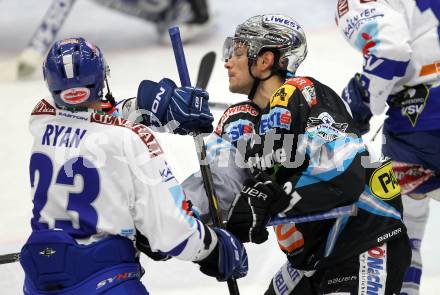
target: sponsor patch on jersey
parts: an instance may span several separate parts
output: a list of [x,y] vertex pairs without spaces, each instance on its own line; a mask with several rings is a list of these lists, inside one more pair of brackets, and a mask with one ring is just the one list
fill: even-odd
[[82,103],[86,101],[90,96],[90,90],[87,88],[83,87],[79,87],[77,88],[73,88],[65,90],[60,93],[60,98],[65,102],[69,104],[74,105]]
[[249,104],[239,104],[241,105],[236,105],[228,108],[223,114],[218,123],[215,131],[220,137],[223,133],[223,128],[224,124],[231,116],[239,114],[248,114],[252,116],[256,117],[259,115],[259,111],[253,106]]
[[279,88],[272,96],[270,100],[270,108],[278,106],[288,107],[287,106],[290,98],[296,89],[296,87],[292,85],[288,84],[285,84]]
[[290,126],[292,121],[292,116],[290,110],[279,107],[274,107],[276,108],[271,108],[269,113],[261,116],[259,132],[260,135],[265,135],[268,130],[276,128],[282,128],[280,129],[290,130]]
[[282,224],[275,226],[275,231],[278,243],[280,249],[289,253],[291,253],[304,246],[304,239],[302,233],[298,230],[294,224]]
[[363,53],[364,56],[371,54],[374,54],[380,43],[380,39],[378,37],[379,33],[379,29],[377,21],[372,21],[367,23],[363,26],[361,31],[356,35],[356,39],[354,41],[354,46]]
[[274,277],[272,281],[273,286],[277,295],[287,294],[291,294],[295,288],[301,280],[304,275],[304,273],[292,267],[288,261],[281,268]]
[[395,175],[394,174],[392,166],[391,161],[387,161],[386,163],[375,169],[370,178],[369,183],[370,188],[372,193],[377,197],[383,200],[390,200],[396,197],[400,194],[400,186]]
[[227,124],[225,128],[225,133],[229,135],[229,139],[231,142],[235,142],[242,138],[248,139],[254,132],[254,124],[250,121],[245,119],[241,119]]
[[401,162],[393,161],[392,164],[394,173],[399,184],[401,188],[401,194],[404,195],[410,193],[430,179],[430,178],[434,176],[434,172],[431,170],[424,167],[420,165],[410,164]]
[[375,2],[378,0],[360,0],[360,3],[365,4],[363,3]]
[[375,247],[359,255],[359,276],[358,295],[384,295],[387,275],[387,248],[385,243],[383,245]]
[[317,100],[315,88],[313,83],[311,80],[304,77],[295,77],[287,80],[286,83],[287,83],[296,87],[299,88],[308,105],[310,107],[317,104]]
[[264,17],[263,22],[267,24],[275,24],[284,26],[288,28],[292,28],[296,30],[302,30],[301,26],[296,22],[290,19],[288,19],[284,17],[281,15],[273,15],[267,14],[269,15],[264,15]]
[[174,179],[174,176],[169,167],[167,162],[165,162],[165,164],[164,168],[160,169],[159,172],[159,173],[161,177],[162,182],[168,182],[169,180]]
[[340,19],[344,15],[349,12],[349,9],[348,0],[338,0],[337,7],[337,12]]
[[307,125],[306,130],[312,138],[318,136],[326,141],[330,142],[342,137],[346,136],[345,132],[348,126],[348,123],[336,123],[332,116],[326,112],[322,112],[318,117],[309,117],[307,121]]
[[363,68],[364,72],[380,77],[387,80],[391,80],[395,77],[404,77],[406,72],[407,67],[410,61],[405,62],[383,58],[379,58],[372,54],[364,57],[364,64]]
[[353,33],[357,32],[361,26],[365,24],[376,20],[383,17],[384,16],[383,12],[382,14],[376,12],[376,8],[368,8],[353,17],[346,19],[346,23],[344,27],[343,28],[343,32],[345,36],[349,39],[352,37]]
[[159,143],[155,137],[150,129],[143,125],[139,123],[132,122],[121,118],[108,115],[104,115],[96,113],[92,113],[90,120],[92,123],[96,123],[106,125],[110,125],[128,128],[136,134],[142,141],[147,147],[152,157],[157,156],[164,153]]
[[56,110],[54,106],[53,106],[44,99],[38,102],[38,103],[34,108],[31,113],[31,115],[56,115]]

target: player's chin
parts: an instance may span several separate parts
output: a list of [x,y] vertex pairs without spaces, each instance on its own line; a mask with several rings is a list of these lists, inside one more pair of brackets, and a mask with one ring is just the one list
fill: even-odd
[[240,85],[236,83],[235,84],[233,80],[232,82],[230,77],[229,82],[229,88],[230,92],[235,93],[242,93],[242,87],[240,87]]

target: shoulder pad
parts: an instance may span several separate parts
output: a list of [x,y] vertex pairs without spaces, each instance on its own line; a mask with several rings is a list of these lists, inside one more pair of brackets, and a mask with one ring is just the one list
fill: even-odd
[[317,100],[315,88],[314,84],[309,78],[305,77],[293,77],[295,78],[290,78],[286,80],[285,84],[292,85],[299,89],[303,95],[309,106],[310,107],[311,107],[317,104]]
[[223,128],[225,124],[243,119],[247,119],[251,121],[251,122],[255,124],[258,122],[260,113],[260,108],[252,101],[249,100],[232,105],[226,109],[219,121],[215,130],[215,134],[216,133],[221,136],[224,132]]

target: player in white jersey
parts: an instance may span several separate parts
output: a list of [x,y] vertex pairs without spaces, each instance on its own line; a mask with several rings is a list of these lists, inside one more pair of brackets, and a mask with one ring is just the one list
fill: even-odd
[[[139,279],[142,275],[139,259],[139,250],[135,245],[136,239],[141,239],[151,251],[200,264],[201,271],[220,280],[243,277],[247,272],[247,256],[244,247],[233,235],[222,229],[208,227],[193,217],[183,206],[184,194],[166,162],[161,148],[152,131],[143,125],[105,114],[100,109],[107,69],[100,49],[81,38],[73,38],[56,42],[50,50],[43,66],[44,75],[52,97],[41,100],[31,113],[30,130],[34,139],[29,167],[33,201],[32,234],[22,249],[20,261],[25,273],[24,294],[149,294]],[[178,89],[190,99],[195,89]],[[206,103],[207,97],[206,91],[202,97]]]
[[406,275],[401,294],[418,294],[422,267],[420,247],[428,217],[430,197],[439,198],[440,194],[440,112],[440,22],[440,1],[410,0],[338,0],[336,18],[340,31],[348,42],[364,55],[363,69],[361,73],[354,76],[344,90],[342,96],[351,107],[354,118],[366,133],[369,129],[369,118],[386,111],[387,117],[383,125],[384,141],[382,152],[393,159],[393,166],[402,190],[404,209],[404,219],[411,240],[412,252],[412,263]]

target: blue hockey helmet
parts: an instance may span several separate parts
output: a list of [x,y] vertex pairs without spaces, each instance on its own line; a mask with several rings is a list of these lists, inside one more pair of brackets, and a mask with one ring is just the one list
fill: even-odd
[[107,68],[102,54],[99,48],[80,37],[81,38],[71,38],[58,41],[51,47],[43,64],[43,72],[44,78],[57,106],[63,107],[68,106],[74,106],[97,101],[101,99],[103,95],[103,91]]

